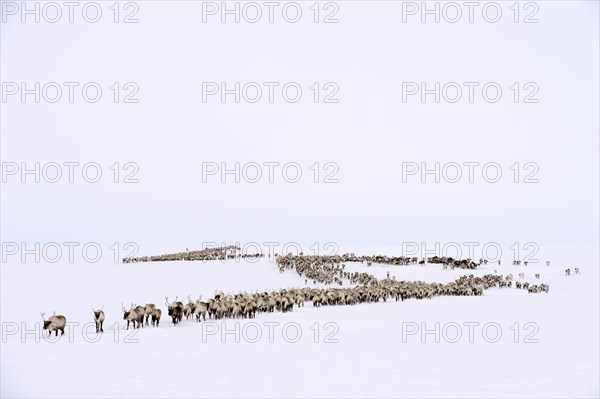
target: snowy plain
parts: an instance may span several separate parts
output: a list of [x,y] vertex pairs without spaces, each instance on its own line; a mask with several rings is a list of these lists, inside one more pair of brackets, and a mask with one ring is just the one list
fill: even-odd
[[[211,297],[218,288],[228,292],[303,287],[305,280],[294,271],[279,272],[276,265],[266,257],[256,262],[247,261],[171,262],[135,263],[60,264],[8,262],[1,269],[2,306],[1,397],[324,397],[599,397],[599,338],[598,257],[596,248],[561,250],[552,253],[552,265],[512,266],[505,255],[502,265],[488,264],[477,270],[443,270],[440,265],[399,266],[347,264],[349,271],[366,271],[384,279],[388,271],[398,279],[448,282],[464,274],[509,273],[526,273],[525,281],[535,282],[534,273],[541,273],[540,282],[550,283],[550,293],[530,294],[522,290],[491,288],[481,297],[436,297],[432,299],[313,308],[310,302],[290,313],[258,314],[255,319],[229,319],[197,323],[189,319],[174,327],[165,313],[158,328],[124,329],[120,302],[155,303],[165,311],[164,298]],[[40,331],[40,310],[50,314],[54,310],[66,316],[69,323],[79,323],[58,340],[44,338]],[[92,323],[91,306],[106,306],[105,333],[97,337]],[[579,266],[582,274],[565,277],[564,268]]]
[[[139,23],[114,23],[114,1],[102,2],[103,20],[89,24],[80,15],[70,24],[66,6],[60,23],[24,23],[22,14],[7,15],[0,27],[0,80],[20,88],[59,82],[65,91],[57,104],[16,93],[0,104],[0,157],[5,164],[20,165],[21,174],[9,175],[0,190],[1,243],[107,242],[102,261],[23,262],[19,254],[3,258],[0,270],[0,397],[599,397],[599,154],[599,3],[593,1],[487,2],[502,7],[502,20],[489,23],[480,4],[472,24],[466,2],[430,2],[429,7],[461,6],[461,22],[422,22],[423,15],[404,15],[406,8],[426,2],[354,1],[321,2],[321,20],[337,7],[339,23],[314,23],[315,1],[300,2],[304,17],[296,24],[278,18],[271,24],[263,1],[263,20],[257,24],[212,16],[203,24],[203,6],[211,1],[150,1],[122,2],[121,18],[137,6]],[[210,240],[268,240],[330,240],[373,247],[341,247],[338,253],[403,255],[401,247],[382,247],[400,242],[496,241],[594,247],[542,247],[538,264],[513,267],[510,249],[504,252],[501,266],[489,264],[476,271],[444,270],[438,265],[415,266],[347,265],[348,270],[365,271],[384,279],[388,271],[399,280],[452,281],[464,274],[526,273],[526,281],[549,283],[550,293],[531,294],[517,289],[489,289],[480,297],[437,297],[432,299],[314,308],[310,302],[288,314],[258,314],[256,319],[171,323],[165,313],[159,328],[125,329],[120,305],[154,303],[165,311],[164,298],[211,297],[217,289],[229,292],[305,287],[304,279],[291,270],[280,274],[273,261],[115,263],[108,248],[114,241],[145,243],[139,255],[167,254]],[[296,104],[283,99],[280,89],[273,103],[265,91],[260,102],[234,101],[233,95],[203,97],[205,83],[244,87],[253,82],[301,85],[305,94]],[[264,175],[258,184],[223,177],[234,165],[267,164],[300,164],[303,180],[290,185],[278,167],[273,183]],[[24,173],[35,165],[99,163],[103,180],[89,184],[79,172],[71,183],[65,167],[57,185]],[[40,312],[54,312],[65,315],[72,328],[58,342],[42,337]],[[464,91],[458,103],[431,94],[404,98],[406,83],[430,89],[457,83]],[[465,167],[457,184],[422,173],[436,165],[468,164],[479,164],[473,182]],[[68,101],[66,82],[98,83],[105,93],[98,103],[88,103],[78,88],[76,101]],[[134,104],[114,101],[114,84],[135,83],[139,88]],[[137,184],[125,184],[114,175],[114,164],[138,166]],[[107,316],[102,336],[95,334],[90,306],[103,306]],[[336,184],[324,184],[325,168],[315,181],[314,164],[339,166]],[[497,184],[486,181],[481,165],[500,164],[503,178]],[[498,103],[483,99],[483,86],[497,84],[504,92]],[[524,184],[525,164],[539,167],[535,184]],[[205,163],[221,165],[221,174],[203,180]],[[340,87],[333,103],[324,102],[328,82]],[[421,165],[421,174],[404,179],[404,164]],[[475,81],[479,85],[473,102],[465,89]],[[566,268],[580,267],[581,275],[564,276]]]

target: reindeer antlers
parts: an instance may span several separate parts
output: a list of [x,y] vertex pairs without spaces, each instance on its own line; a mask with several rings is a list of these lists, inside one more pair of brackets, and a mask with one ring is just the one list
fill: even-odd
[[126,312],[128,311],[126,310],[124,305],[123,302],[121,303],[122,309],[125,313]]
[[43,312],[41,312],[41,316],[44,321],[45,321],[45,317],[44,319],[45,313]]

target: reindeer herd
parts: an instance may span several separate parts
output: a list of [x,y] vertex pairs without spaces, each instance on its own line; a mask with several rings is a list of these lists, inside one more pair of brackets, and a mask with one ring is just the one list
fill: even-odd
[[131,323],[134,328],[138,328],[151,323],[152,326],[158,327],[162,315],[162,311],[153,304],[147,304],[143,307],[132,304],[128,310],[122,302],[121,304],[123,315],[123,320],[127,321],[126,328],[128,330]]
[[[230,293],[216,292],[212,298],[202,301],[202,294],[195,301],[190,294],[185,304],[176,297],[171,303],[165,296],[165,305],[174,327],[185,319],[200,322],[208,319],[237,318],[255,318],[257,314],[278,311],[284,313],[292,312],[295,306],[304,307],[305,302],[312,302],[313,307],[385,302],[389,299],[404,301],[410,299],[431,299],[436,296],[482,296],[485,290],[494,287],[512,287],[513,274],[506,275],[487,274],[482,277],[468,276],[464,275],[452,282],[445,284],[416,281],[398,281],[388,273],[386,278],[381,280],[366,272],[350,272],[345,270],[345,262],[367,262],[367,267],[373,262],[396,265],[419,262],[417,258],[396,258],[384,256],[364,257],[357,257],[352,254],[324,256],[289,255],[276,257],[276,261],[281,273],[287,269],[295,270],[299,275],[305,277],[305,288],[300,288],[263,291]],[[130,324],[134,329],[148,326],[159,327],[162,311],[152,303],[141,306],[131,303],[129,309],[121,302],[123,318],[126,322],[125,328],[129,330]],[[53,316],[44,320],[43,330],[63,336],[67,318],[54,312]],[[427,258],[428,263],[440,263],[444,266],[471,268],[488,262],[482,259],[477,264],[469,260],[462,261],[449,258],[435,258]],[[227,247],[215,250],[193,252],[193,257],[219,258],[233,256],[227,252],[232,248]],[[526,289],[529,293],[550,292],[547,284],[531,285],[527,282],[517,281],[514,286],[518,289]],[[104,306],[98,309],[92,308],[97,333],[102,333],[105,319]],[[325,284],[324,288],[308,287],[309,278],[314,283]],[[131,259],[130,262],[152,261],[155,259]],[[525,273],[518,273],[519,280],[525,279]],[[344,283],[355,286],[341,288]],[[565,274],[570,276],[570,269],[566,269]],[[579,268],[575,268],[575,273],[579,275]],[[170,259],[177,256],[164,255]],[[540,279],[540,274],[535,274],[536,279]]]
[[233,259],[237,257],[240,258],[257,258],[264,257],[264,254],[260,253],[250,254],[241,254],[237,251],[241,249],[237,246],[224,246],[226,247],[208,248],[196,251],[190,251],[186,249],[186,252],[153,256],[135,257],[129,257],[123,258],[123,263],[149,262],[158,261],[205,261]]
[[[528,291],[528,293],[537,293],[542,292],[549,293],[549,284],[532,285],[528,282],[515,281],[515,289],[524,289]],[[499,288],[507,287],[510,288],[512,287],[513,274],[508,274],[504,279],[499,282]],[[519,280],[525,278],[525,273],[518,273]],[[534,276],[539,279],[539,273]]]

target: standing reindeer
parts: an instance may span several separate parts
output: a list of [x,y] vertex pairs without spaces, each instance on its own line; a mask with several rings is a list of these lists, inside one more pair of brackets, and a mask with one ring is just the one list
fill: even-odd
[[138,315],[138,327],[143,327],[144,325],[145,309],[146,308],[138,305],[134,305],[135,307],[135,309]]
[[54,330],[55,332],[55,336],[58,336],[58,331],[61,330],[61,336],[64,335],[64,331],[66,324],[66,319],[64,316],[60,315],[57,316],[55,311],[52,316],[46,320],[44,317],[45,313],[42,312],[41,315],[44,321],[43,330],[49,330],[49,337]]
[[198,300],[197,300],[194,312],[197,321],[200,322],[201,316],[205,322],[206,320],[206,314],[208,311],[209,304],[201,301],[202,296],[201,294]]
[[183,314],[183,309],[184,307],[182,302],[176,300],[176,301],[170,304],[169,305],[168,298],[169,297],[165,297],[166,301],[166,304],[168,308],[168,315],[172,317],[173,324],[175,325],[182,320],[184,313]]
[[105,315],[103,311],[104,305],[103,306],[103,307],[98,310],[94,309],[92,305],[92,309],[94,314],[94,319],[96,326],[96,333],[101,332],[103,332],[103,323],[105,319]]
[[[122,309],[124,313],[123,319],[127,321],[127,329],[129,328],[129,324],[131,323],[133,324],[133,328],[139,328],[140,326],[140,319],[143,314],[139,314],[137,309],[134,308],[133,304],[131,304],[131,307],[129,311],[128,311],[122,303]],[[136,322],[138,323],[137,327],[136,326]]]
[[149,325],[149,319],[153,314],[155,310],[156,309],[155,304],[146,304],[144,310],[145,321],[145,325]]
[[188,302],[184,307],[184,314],[187,320],[188,318],[194,314],[196,306],[196,304],[192,301],[191,296],[192,295],[188,295]]
[[159,309],[154,309],[152,313],[152,317],[151,322],[152,320],[152,326],[158,327],[159,325],[160,317],[161,319],[162,311]]
[[573,270],[575,270],[575,274],[579,274],[580,272],[579,268],[577,267]]

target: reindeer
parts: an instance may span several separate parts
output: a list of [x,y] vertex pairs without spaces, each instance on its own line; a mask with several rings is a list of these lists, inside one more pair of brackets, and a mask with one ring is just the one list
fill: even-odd
[[191,295],[188,295],[188,302],[184,307],[184,314],[187,320],[188,318],[194,314],[195,309],[196,305],[192,300],[191,297]]
[[255,318],[257,308],[254,303],[248,302],[250,303],[246,303],[243,309],[242,313],[242,317],[245,318]]
[[159,322],[162,314],[162,311],[159,309],[155,308],[152,312],[151,317],[152,315],[151,323],[152,321],[152,326],[158,327],[159,326]]
[[547,260],[546,262],[546,266],[549,267],[551,263],[551,261]]
[[580,272],[579,268],[577,267],[573,270],[575,270],[575,274],[579,274]]
[[104,305],[103,306],[103,307],[98,310],[97,310],[92,307],[92,308],[94,315],[94,319],[96,326],[96,332],[103,332],[103,323],[105,319],[105,315],[103,311]]
[[144,308],[145,325],[149,325],[149,320],[153,313],[156,308],[155,304],[146,304]]
[[536,285],[533,285],[529,287],[528,290],[529,293],[536,293],[540,292],[540,288]]
[[64,331],[66,324],[66,318],[61,315],[56,315],[56,312],[53,312],[53,316],[52,316],[46,320],[44,317],[45,313],[42,312],[41,315],[44,322],[43,326],[43,330],[49,330],[49,337],[54,330],[56,336],[58,336],[58,331],[61,330],[61,336],[64,335]]
[[304,299],[302,295],[298,294],[295,299],[295,303],[299,306],[297,307],[304,307]]
[[195,306],[194,313],[193,313],[196,317],[196,319],[199,323],[200,321],[201,316],[205,322],[206,320],[206,312],[207,314],[209,308],[209,304],[206,303],[201,301],[202,296],[201,294],[197,301]]
[[165,297],[166,301],[166,304],[168,308],[168,315],[172,317],[173,324],[175,325],[182,320],[184,313],[183,314],[183,309],[184,307],[182,302],[178,301],[176,296],[176,301],[169,304],[168,299],[168,297]]
[[146,312],[145,307],[139,306],[140,305],[135,305],[135,309],[138,315],[138,328],[139,326],[143,327],[144,326],[144,322],[145,312]]
[[540,278],[540,274],[535,274],[535,278],[538,279]]
[[[123,303],[122,304],[122,309],[124,313],[123,319],[127,321],[127,329],[129,328],[129,324],[131,323],[133,324],[133,328],[139,328],[140,318],[141,315],[139,314],[137,309],[134,309],[134,306],[132,302],[130,310],[126,309]],[[136,322],[138,323],[137,327],[136,326]]]
[[570,276],[570,268],[569,268],[565,270],[565,274],[566,276]]
[[525,273],[519,273],[519,279],[523,279],[525,277]]

